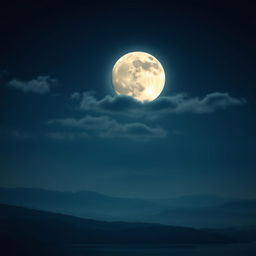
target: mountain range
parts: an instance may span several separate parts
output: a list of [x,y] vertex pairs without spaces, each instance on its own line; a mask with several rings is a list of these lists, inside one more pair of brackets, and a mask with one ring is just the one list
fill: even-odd
[[223,228],[235,226],[256,226],[256,200],[246,200],[230,198],[222,198],[217,196],[199,195],[165,199],[147,199],[131,198],[111,197],[95,192],[90,191],[72,192],[63,192],[29,188],[0,188],[0,203],[5,204],[13,205],[71,215],[83,218],[89,218],[107,221],[146,222],[153,223],[201,228]]
[[0,237],[1,251],[5,255],[52,255],[53,251],[59,248],[66,251],[71,247],[77,245],[96,245],[107,244],[111,245],[116,244],[122,245],[127,244],[135,244],[162,245],[166,244],[171,245],[225,243],[233,243],[239,240],[223,233],[212,230],[202,230],[198,229],[172,226],[166,226],[158,224],[146,223],[108,222],[80,218],[72,216],[36,210],[28,209],[27,208],[0,204]]

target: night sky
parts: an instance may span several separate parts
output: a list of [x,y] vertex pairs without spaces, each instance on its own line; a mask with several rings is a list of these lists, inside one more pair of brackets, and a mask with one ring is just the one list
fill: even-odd
[[[256,84],[256,57],[255,8],[250,0],[238,3],[207,1],[170,1],[168,5],[158,0],[153,5],[147,1],[103,2],[85,1],[7,1],[2,1],[0,8],[0,96],[0,187],[32,187],[68,191],[92,190],[114,196],[156,198],[200,194],[210,194],[228,197],[256,198],[255,134],[256,128],[255,102]],[[128,97],[116,96],[112,88],[111,75],[113,65],[123,55],[132,51],[145,51],[156,57],[163,65],[166,75],[165,88],[158,99],[150,103],[140,103]]]

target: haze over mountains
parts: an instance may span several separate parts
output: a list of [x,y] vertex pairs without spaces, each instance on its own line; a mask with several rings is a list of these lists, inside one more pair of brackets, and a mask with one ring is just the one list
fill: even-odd
[[256,225],[256,200],[238,200],[213,196],[187,196],[171,199],[157,199],[151,200],[131,198],[120,198],[107,196],[96,192],[87,191],[75,192],[62,192],[28,188],[0,188],[0,203],[20,206],[76,216],[78,217],[109,221],[139,221],[191,227],[202,228],[222,228],[236,226],[252,226]]

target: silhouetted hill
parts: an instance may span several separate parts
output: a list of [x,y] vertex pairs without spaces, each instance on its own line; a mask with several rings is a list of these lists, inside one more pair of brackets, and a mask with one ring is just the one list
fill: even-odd
[[27,242],[36,241],[37,245],[48,244],[66,244],[83,243],[98,244],[127,244],[136,243],[165,244],[222,243],[230,242],[234,241],[225,236],[209,231],[199,230],[192,228],[165,226],[157,224],[137,223],[113,222],[106,222],[79,218],[71,216],[35,210],[28,209],[20,207],[4,205],[0,205],[0,231],[2,239],[7,237],[16,241],[23,241],[23,244]]
[[0,203],[13,205],[71,215],[84,218],[88,218],[111,221],[143,221],[168,225],[183,226],[202,228],[220,228],[234,226],[248,226],[256,224],[256,200],[237,200],[212,196],[200,195],[177,197],[179,198],[149,200],[132,198],[120,198],[107,196],[96,192],[84,191],[74,193],[70,192],[62,192],[39,189],[19,188],[0,188]]

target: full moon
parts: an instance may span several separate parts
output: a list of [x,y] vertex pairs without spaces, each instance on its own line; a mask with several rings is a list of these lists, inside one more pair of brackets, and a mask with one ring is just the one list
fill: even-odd
[[130,96],[141,102],[148,101],[153,101],[159,96],[162,91],[164,87],[165,81],[165,73],[163,68],[160,62],[153,56],[145,52],[131,52],[121,57],[115,64],[112,71],[112,81],[114,88],[115,92],[119,95],[125,95]]

